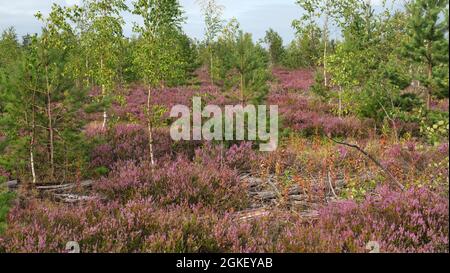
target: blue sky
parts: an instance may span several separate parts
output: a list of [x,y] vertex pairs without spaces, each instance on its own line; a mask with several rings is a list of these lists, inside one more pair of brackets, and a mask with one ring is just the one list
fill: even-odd
[[[253,33],[255,40],[263,37],[266,30],[271,27],[280,33],[287,42],[292,39],[294,32],[291,27],[291,22],[296,18],[300,17],[300,9],[294,4],[294,0],[219,0],[218,2],[225,7],[224,14],[225,19],[236,17],[245,31]],[[23,35],[27,33],[32,33],[39,32],[41,26],[37,20],[33,16],[38,10],[44,13],[48,12],[53,2],[63,5],[69,5],[79,2],[75,0],[0,0],[0,30],[14,25],[19,35]],[[180,0],[183,6],[188,20],[184,27],[185,31],[189,36],[200,39],[203,37],[203,30],[204,28],[202,16],[198,5],[195,0]],[[138,20],[130,14],[123,14],[127,24],[125,28],[125,33],[130,36],[131,32],[132,22]]]
[[[245,31],[253,33],[255,40],[263,37],[267,29],[272,28],[281,34],[286,43],[292,39],[294,35],[294,31],[291,27],[291,22],[295,19],[301,17],[301,11],[295,4],[295,0],[218,0],[219,3],[225,7],[224,16],[226,20],[236,16]],[[37,20],[33,16],[38,10],[45,14],[48,12],[53,2],[63,5],[71,5],[76,3],[80,0],[0,0],[0,31],[10,26],[14,26],[20,36],[29,33],[39,32],[41,26]],[[203,38],[203,21],[199,6],[195,0],[179,0],[183,6],[188,19],[184,28],[186,33],[190,36],[199,39]],[[123,14],[127,24],[125,27],[125,35],[131,35],[132,22],[137,20],[130,14]],[[372,0],[376,4],[382,0]],[[131,0],[126,1],[131,4]]]

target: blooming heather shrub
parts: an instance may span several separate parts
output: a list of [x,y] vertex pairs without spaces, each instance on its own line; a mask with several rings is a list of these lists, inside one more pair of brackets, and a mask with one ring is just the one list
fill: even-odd
[[268,99],[268,103],[271,104],[275,104],[280,106],[280,108],[285,108],[287,112],[288,111],[293,109],[288,106],[294,106],[300,109],[311,110],[309,107],[308,99],[305,97],[295,93],[290,93],[282,91],[277,91],[279,92],[273,92],[269,94]]
[[449,143],[442,143],[438,148],[439,153],[443,154],[444,155],[448,155],[449,153]]
[[434,110],[438,110],[444,112],[449,112],[449,99],[444,99],[442,100],[436,101],[432,101],[431,108]]
[[334,117],[324,117],[320,119],[321,126],[323,127],[323,132],[327,135],[335,137],[343,136],[348,137],[355,137],[365,135],[364,131],[365,125],[361,120],[355,117],[345,117],[341,119]]
[[88,124],[87,124],[85,128],[84,129],[84,133],[86,137],[91,139],[94,138],[104,137],[106,135],[107,131],[107,130],[103,128],[101,123],[97,122],[92,122]]
[[221,166],[215,162],[199,164],[188,161],[183,156],[174,161],[165,163],[156,171],[150,188],[150,192],[157,200],[163,204],[175,204],[186,203],[192,205],[199,204],[217,209],[217,210],[242,209],[247,206],[247,197],[245,185],[239,180],[237,171],[231,169],[226,166]]
[[[295,227],[284,240],[294,243],[288,245],[286,250],[290,252],[295,251],[348,252],[365,252],[365,246],[370,241],[377,241],[380,245],[382,252],[448,252],[449,214],[448,216],[449,204],[448,198],[439,196],[424,189],[412,188],[405,192],[397,192],[385,187],[379,187],[375,195],[370,195],[362,204],[347,201],[332,204],[321,210],[319,220],[314,225],[315,232],[300,226]],[[301,239],[295,242],[296,237]]]
[[365,248],[369,241],[378,241],[382,252],[449,252],[448,238],[449,226],[449,218],[448,213],[449,205],[448,198],[439,196],[424,189],[412,188],[405,192],[397,192],[385,187],[379,187],[374,195],[368,196],[366,200],[359,204],[352,201],[343,201],[331,204],[320,210],[319,218],[312,222],[302,220],[299,216],[282,213],[278,213],[254,223],[239,224],[226,222],[229,226],[216,227],[217,237],[222,238],[221,244],[227,251],[236,252],[246,251],[257,252],[293,252],[297,253],[316,252],[368,252]]
[[343,201],[331,204],[321,209],[318,220],[312,221],[306,221],[297,215],[292,215],[282,212],[278,212],[268,217],[260,219],[256,222],[239,223],[228,221],[214,228],[222,248],[232,252],[289,252],[300,253],[323,252],[367,252],[366,246],[369,241],[377,241],[380,245],[382,252],[449,252],[448,234],[449,230],[448,199],[423,189],[412,188],[406,192],[397,192],[385,187],[379,187],[375,194],[370,196],[360,204],[350,201]]
[[160,208],[150,199],[137,199],[120,206],[116,203],[103,204],[98,202],[90,202],[81,206],[71,207],[52,204],[40,201],[30,201],[25,209],[17,209],[11,213],[9,217],[10,227],[0,241],[0,250],[8,252],[64,252],[65,244],[69,241],[78,241],[82,252],[208,252],[217,251],[210,229],[213,223],[218,221],[219,217],[209,210],[182,206]]
[[198,206],[190,207],[185,204],[161,208],[152,199],[144,198],[131,200],[123,205],[113,202],[105,204],[97,201],[93,201],[73,207],[35,200],[29,201],[24,208],[16,208],[10,213],[8,221],[10,225],[8,230],[0,239],[0,252],[64,252],[65,244],[69,241],[78,241],[82,252],[177,252],[183,253],[212,252],[261,252],[268,248],[276,251],[276,240],[285,225],[290,222],[277,221],[275,225],[267,221],[255,222],[240,222],[230,213],[219,214],[214,210]]
[[340,118],[333,115],[329,106],[319,102],[310,100],[298,94],[282,92],[278,92],[270,95],[268,100],[269,104],[275,104],[279,106],[279,114],[281,114],[283,126],[299,132],[306,136],[317,135],[328,135],[334,137],[356,137],[367,136],[370,130],[373,126],[369,120],[361,120],[355,117],[346,117]]
[[[192,106],[192,98],[195,96],[201,96],[204,102],[219,105],[225,105],[229,100],[217,88],[209,86],[203,86],[199,89],[185,87],[167,88],[163,90],[153,90],[151,101],[152,106],[163,106],[170,110],[174,106],[179,104],[188,106]],[[137,120],[142,122],[146,121],[145,111],[147,103],[147,88],[140,86],[133,86],[125,97],[125,105],[114,104],[112,109],[115,115],[125,121]],[[162,117],[162,119],[168,119],[170,111],[166,111]]]
[[334,137],[355,137],[367,135],[364,128],[362,120],[352,117],[348,117],[340,118],[324,114],[320,114],[316,112],[304,112],[299,110],[291,115],[284,116],[285,120],[288,120],[288,126],[297,131],[299,131],[306,136],[317,135],[323,135],[323,134]]
[[297,214],[293,214],[276,210],[266,216],[247,221],[238,221],[236,217],[229,214],[224,216],[218,225],[215,225],[212,230],[220,248],[223,252],[240,253],[264,253],[285,252],[285,240],[283,240],[288,235],[287,232],[294,227],[305,227],[306,222],[301,219]]
[[253,142],[243,142],[239,145],[235,144],[226,152],[225,159],[227,166],[235,170],[238,170],[242,172],[247,172],[253,169],[255,164],[258,160],[257,156],[255,152],[252,148]]
[[211,142],[205,142],[203,146],[202,147],[195,150],[195,154],[193,158],[194,161],[198,164],[206,164],[211,163],[215,164],[219,166],[223,164],[224,165],[226,150],[225,146],[215,145]]
[[250,252],[256,249],[256,245],[263,245],[265,238],[252,238],[252,225],[236,222],[234,217],[229,213],[219,214],[213,210],[198,206],[190,207],[186,205],[172,206],[161,208],[153,200],[144,198],[132,200],[120,207],[116,202],[105,204],[94,201],[87,203],[82,206],[68,207],[35,200],[28,203],[25,209],[16,209],[9,215],[10,228],[0,239],[0,252],[64,252],[65,244],[69,241],[78,241],[82,252],[156,252],[187,253],[210,252],[229,252],[239,248],[244,252]]
[[95,184],[95,188],[97,191],[102,193],[112,200],[128,200],[132,197],[135,192],[139,191],[143,184],[141,180],[142,174],[141,168],[131,161],[119,161],[114,167],[108,178],[103,178]]
[[[105,138],[104,142],[93,148],[91,155],[91,166],[95,168],[102,166],[112,168],[116,162],[129,160],[136,161],[143,161],[147,160],[149,156],[148,145],[148,135],[147,130],[144,126],[135,124],[117,124]],[[192,159],[195,153],[195,149],[199,147],[202,143],[201,141],[180,141],[176,142],[171,139],[170,134],[170,130],[166,128],[158,128],[153,131],[154,154],[157,160],[161,159],[168,155],[173,158],[179,155],[185,155]]]
[[307,91],[313,85],[314,81],[313,71],[309,70],[302,69],[296,70],[289,70],[278,68],[272,70],[274,76],[279,82],[281,88],[285,90],[302,90]]
[[215,145],[209,142],[205,142],[202,148],[195,149],[195,154],[194,161],[200,164],[204,164],[206,165],[213,162],[219,166],[221,165],[225,165],[229,168],[238,172],[247,172],[254,169],[254,165],[258,163],[259,157],[253,149],[253,142],[248,141],[244,141],[237,144],[233,144],[228,150],[225,144],[223,147],[219,145]]
[[148,138],[145,130],[143,126],[139,125],[129,124],[118,124],[113,128],[112,145],[114,148],[114,154],[117,159],[122,160],[136,160],[147,157]]
[[147,135],[143,126],[134,124],[118,124],[114,127],[113,127],[103,139],[103,143],[101,143],[95,147],[93,149],[91,153],[91,165],[93,168],[102,166],[112,168],[117,161],[136,160],[145,159],[147,156],[147,150],[148,144],[147,139]]
[[114,201],[105,203],[93,201],[81,205],[69,206],[34,200],[13,209],[8,218],[9,227],[0,240],[0,251],[13,252],[63,252],[66,242],[74,240],[79,242],[83,252],[301,252],[366,252],[365,247],[370,240],[379,242],[382,252],[449,252],[448,234],[449,230],[449,201],[447,197],[439,196],[424,189],[412,188],[404,192],[393,191],[387,187],[381,187],[361,203],[345,201],[333,203],[321,209],[317,220],[306,221],[298,215],[285,212],[275,212],[271,215],[252,221],[239,221],[234,214],[227,212],[221,213],[212,208],[206,208],[199,205],[189,207],[185,202],[178,205],[161,207],[159,202],[152,198],[136,198],[121,205]]
[[103,167],[101,166],[109,167],[113,166],[115,159],[114,160],[113,147],[109,144],[101,144],[95,147],[94,147],[91,153],[91,163],[90,161],[91,166],[95,168],[98,167]]
[[[412,174],[416,177],[428,174],[425,179],[437,179],[436,175],[442,177],[446,177],[448,182],[448,145],[442,145],[438,147],[424,146],[414,142],[410,141],[403,144],[397,144],[391,146],[384,150],[382,164],[389,169],[394,172],[405,174]],[[430,168],[432,171],[430,174]]]
[[150,166],[147,161],[136,163],[130,161],[118,162],[113,169],[109,176],[100,180],[95,186],[96,191],[105,196],[111,200],[117,200],[123,203],[134,198],[145,196],[152,196],[156,202],[162,205],[180,204],[185,203],[191,205],[201,205],[214,208],[218,210],[239,209],[246,208],[247,202],[245,185],[240,183],[237,171],[230,169],[226,165],[222,166],[216,162],[212,162],[200,164],[197,162],[192,162],[183,157],[179,157],[174,160],[168,160],[160,162],[152,171]]

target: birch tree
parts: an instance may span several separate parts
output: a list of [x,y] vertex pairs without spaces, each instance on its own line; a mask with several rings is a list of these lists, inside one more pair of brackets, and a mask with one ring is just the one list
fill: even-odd
[[209,55],[209,67],[210,73],[211,83],[214,84],[214,43],[219,34],[223,27],[224,20],[222,18],[224,6],[220,5],[216,0],[197,0],[202,10],[204,18],[205,28],[205,43],[207,47]]
[[102,128],[106,127],[108,118],[107,111],[107,106],[114,89],[119,73],[121,61],[120,60],[122,51],[123,35],[123,26],[125,23],[121,14],[124,11],[128,9],[124,0],[84,0],[83,4],[86,14],[86,20],[85,24],[87,29],[82,37],[86,44],[86,50],[88,50],[89,74],[96,85],[100,86],[101,90],[100,100],[103,108],[103,119]]
[[138,0],[133,3],[134,5],[133,13],[140,16],[143,20],[143,26],[135,25],[134,30],[141,36],[135,51],[134,63],[141,78],[147,87],[147,102],[146,109],[148,136],[148,141],[150,162],[152,166],[156,165],[153,146],[152,123],[152,107],[151,102],[152,90],[158,88],[163,92],[165,83],[185,73],[182,50],[177,40],[178,35],[181,30],[181,25],[184,21],[183,12],[178,0]]

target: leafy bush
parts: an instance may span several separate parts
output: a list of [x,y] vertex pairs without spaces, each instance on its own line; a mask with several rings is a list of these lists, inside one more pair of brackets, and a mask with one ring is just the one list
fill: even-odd
[[436,144],[443,140],[448,139],[449,131],[449,117],[448,113],[444,113],[439,111],[431,111],[426,115],[421,118],[420,123],[420,128],[421,132],[430,143]]
[[1,167],[0,168],[0,184],[6,182],[6,180],[7,180],[9,176],[9,172],[8,172]]
[[407,93],[395,98],[394,105],[395,105],[401,110],[399,111],[409,112],[423,105],[423,103],[420,99],[416,94],[408,93]]
[[11,199],[12,200],[14,198],[15,194],[11,192],[9,192],[4,189],[2,184],[0,182],[0,234],[2,234],[6,228],[7,223],[6,222],[6,218],[8,211],[9,213]]
[[314,83],[311,87],[311,92],[323,100],[328,100],[330,97],[330,88],[327,86],[325,84],[324,72],[319,70],[315,74],[314,79]]

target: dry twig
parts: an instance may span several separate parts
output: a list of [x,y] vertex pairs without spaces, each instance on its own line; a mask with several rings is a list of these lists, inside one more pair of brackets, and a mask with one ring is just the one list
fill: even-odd
[[390,171],[385,168],[382,164],[371,155],[357,145],[344,142],[338,141],[330,137],[328,137],[329,139],[338,144],[353,148],[357,150],[363,154],[367,157],[373,162],[382,170],[388,175],[388,177],[391,181],[393,183],[397,186],[402,190],[405,190],[405,187],[394,177]]

